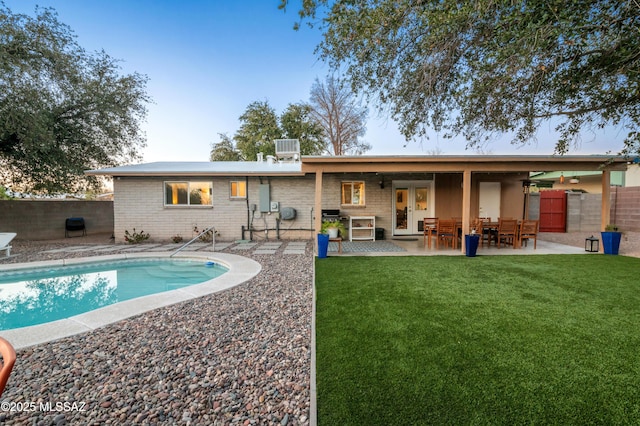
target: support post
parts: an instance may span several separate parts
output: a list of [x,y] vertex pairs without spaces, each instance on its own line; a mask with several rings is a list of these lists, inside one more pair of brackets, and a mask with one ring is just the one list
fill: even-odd
[[323,169],[317,169],[315,176],[315,188],[314,211],[315,216],[314,221],[314,233],[313,237],[315,249],[315,252],[318,253],[317,240],[316,235],[320,232],[322,225],[322,198],[323,176]]
[[469,234],[470,215],[471,197],[471,170],[468,169],[463,171],[463,189],[462,212],[462,227],[461,250],[464,254],[466,251],[465,235]]
[[[601,231],[605,231],[606,226],[610,223],[610,194],[611,190],[610,179],[610,170],[603,170],[602,176],[601,215]],[[601,244],[599,250],[602,253],[604,249],[604,244]]]

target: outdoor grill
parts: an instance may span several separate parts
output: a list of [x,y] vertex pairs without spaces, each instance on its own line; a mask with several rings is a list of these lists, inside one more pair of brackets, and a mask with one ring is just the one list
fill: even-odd
[[322,220],[325,221],[339,221],[343,219],[340,215],[340,210],[338,209],[323,209],[322,212]]

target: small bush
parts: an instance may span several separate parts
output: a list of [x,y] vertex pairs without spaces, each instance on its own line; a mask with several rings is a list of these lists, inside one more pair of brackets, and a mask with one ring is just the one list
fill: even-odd
[[[204,242],[213,242],[214,230],[211,229],[206,232],[202,233],[202,235],[199,235],[202,231],[196,226],[195,225],[193,231],[194,235],[198,236],[199,241]],[[217,231],[216,230],[214,234],[219,235]]]
[[127,243],[132,244],[137,244],[149,239],[150,236],[149,233],[145,233],[144,231],[137,232],[135,228],[134,227],[131,233],[127,230],[125,230],[125,234],[124,238]]

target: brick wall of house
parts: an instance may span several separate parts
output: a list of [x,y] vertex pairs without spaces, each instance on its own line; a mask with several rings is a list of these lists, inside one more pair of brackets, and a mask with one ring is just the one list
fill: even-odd
[[[150,233],[150,241],[170,241],[173,235],[181,235],[185,241],[193,237],[193,227],[203,229],[215,225],[221,240],[234,240],[242,238],[242,225],[247,229],[250,223],[254,230],[251,236],[247,230],[243,238],[256,240],[271,239],[306,239],[315,237],[313,232],[315,175],[300,177],[276,177],[250,178],[248,184],[248,200],[230,200],[229,195],[229,181],[245,178],[213,178],[213,207],[164,207],[164,178],[149,179],[123,178],[114,180],[115,237],[117,241],[123,241],[125,230]],[[323,209],[340,209],[342,215],[377,215],[376,227],[391,230],[391,214],[380,215],[380,211],[391,212],[391,183],[384,189],[380,188],[378,176],[357,174],[323,175]],[[281,207],[293,207],[296,211],[296,218],[292,220],[281,220],[277,231],[276,213],[260,212],[259,184],[270,184],[270,201],[278,201]],[[340,199],[342,181],[365,181],[366,206],[341,208]],[[251,209],[252,203],[257,206],[254,213]]]
[[[186,241],[194,237],[193,229],[197,227],[202,230],[214,225],[219,234],[218,239],[229,241],[243,238],[242,227],[248,228],[250,223],[256,231],[252,235],[253,239],[276,239],[278,235],[276,213],[260,212],[259,183],[270,184],[270,201],[280,202],[280,208],[289,207],[296,209],[296,219],[280,221],[279,236],[283,239],[309,239],[312,235],[312,210],[314,203],[313,194],[315,181],[313,177],[282,177],[248,178],[248,199],[230,199],[229,181],[241,180],[245,181],[245,177],[235,178],[213,178],[213,207],[192,207],[164,206],[164,178],[148,179],[123,178],[114,180],[115,237],[117,241],[123,241],[125,230],[132,232],[133,228],[150,234],[150,241],[169,242],[173,236],[180,235]],[[257,206],[255,211],[250,210],[253,203]],[[202,181],[202,178],[192,178],[191,181]],[[248,230],[243,237],[249,239]]]

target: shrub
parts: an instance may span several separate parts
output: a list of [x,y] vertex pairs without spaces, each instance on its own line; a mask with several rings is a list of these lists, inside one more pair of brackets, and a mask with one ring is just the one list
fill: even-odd
[[149,233],[145,233],[144,231],[137,232],[135,228],[134,227],[131,233],[127,230],[125,230],[125,234],[124,238],[127,243],[132,244],[137,244],[149,239],[150,236]]

